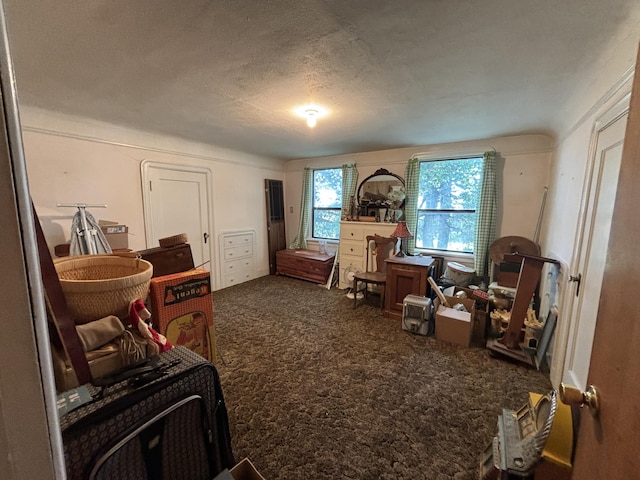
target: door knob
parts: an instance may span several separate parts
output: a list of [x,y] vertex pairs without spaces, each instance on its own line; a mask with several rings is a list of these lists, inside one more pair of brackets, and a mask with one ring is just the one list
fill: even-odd
[[599,397],[597,389],[592,385],[588,386],[587,391],[583,392],[580,389],[561,383],[559,390],[559,397],[562,402],[568,405],[581,406],[579,407],[587,406],[590,412],[593,416],[597,416],[599,411],[600,405]]

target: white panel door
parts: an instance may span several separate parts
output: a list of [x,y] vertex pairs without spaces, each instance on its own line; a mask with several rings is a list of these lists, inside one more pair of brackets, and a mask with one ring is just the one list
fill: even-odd
[[563,378],[563,382],[577,387],[584,391],[586,388],[596,322],[614,204],[618,181],[627,117],[626,113],[603,127],[598,134],[586,206],[585,219],[579,247],[578,265],[573,277],[581,276],[574,289],[568,290],[576,295],[571,312],[571,321]]
[[159,246],[158,239],[183,233],[187,234],[195,266],[211,271],[211,252],[210,247],[212,235],[210,223],[211,174],[209,170],[196,168],[154,163],[150,162],[142,165],[143,190],[145,209],[145,222],[148,248]]

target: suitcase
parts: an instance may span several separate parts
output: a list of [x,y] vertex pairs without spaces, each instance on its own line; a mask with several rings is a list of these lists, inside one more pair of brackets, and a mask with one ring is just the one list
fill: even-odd
[[134,479],[210,480],[222,471],[235,465],[231,444],[227,412],[217,371],[214,365],[185,347],[178,346],[160,355],[156,364],[152,362],[114,377],[115,384],[103,378],[86,385],[94,400],[61,416],[60,420],[68,480]]
[[148,261],[152,264],[154,269],[153,273],[153,277],[162,276],[175,273],[187,271],[194,268],[193,258],[191,248],[189,244],[181,244],[168,247],[155,247],[137,252],[143,259]]

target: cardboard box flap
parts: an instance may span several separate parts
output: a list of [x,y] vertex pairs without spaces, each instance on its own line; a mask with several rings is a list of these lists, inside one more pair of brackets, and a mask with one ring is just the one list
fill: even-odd
[[261,475],[253,464],[248,458],[244,458],[244,459],[237,463],[230,471],[232,475],[234,480],[265,480],[265,478]]

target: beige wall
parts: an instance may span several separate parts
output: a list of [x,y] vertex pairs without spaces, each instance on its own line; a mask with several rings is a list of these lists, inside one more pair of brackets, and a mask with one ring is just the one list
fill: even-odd
[[545,187],[547,183],[551,163],[553,142],[549,137],[538,135],[524,135],[473,141],[406,148],[337,156],[289,161],[286,165],[285,190],[285,200],[287,215],[287,237],[290,242],[296,235],[299,222],[302,173],[304,167],[320,168],[333,167],[355,162],[358,166],[359,182],[375,172],[379,168],[384,168],[404,178],[407,160],[414,154],[423,153],[432,158],[477,154],[493,148],[500,154],[498,163],[501,186],[499,192],[499,219],[498,226],[499,236],[516,235],[532,239],[535,233]]
[[256,230],[257,275],[268,275],[268,265],[264,182],[265,178],[283,180],[282,162],[275,160],[188,142],[183,140],[157,136],[81,119],[71,118],[26,108],[22,112],[23,139],[31,193],[50,248],[69,240],[71,221],[76,209],[56,207],[58,203],[81,203],[107,204],[107,209],[88,209],[96,218],[117,221],[129,226],[129,247],[136,250],[157,246],[146,244],[141,182],[141,162],[145,160],[172,164],[204,167],[211,170],[213,179],[212,246],[214,284],[219,285],[218,236],[223,231],[249,229]]
[[559,133],[550,175],[548,204],[541,235],[542,254],[560,260],[564,270],[563,279],[559,284],[557,303],[559,314],[552,350],[553,354],[550,378],[556,387],[562,379],[567,340],[572,320],[570,313],[574,296],[575,286],[566,282],[569,275],[577,273],[577,240],[580,230],[585,183],[590,171],[590,148],[595,124],[602,115],[625,96],[629,91],[640,39],[640,6],[630,13],[618,31],[609,38],[600,55],[591,59],[582,76],[583,81],[576,85],[572,96],[557,114],[562,120],[563,129]]

